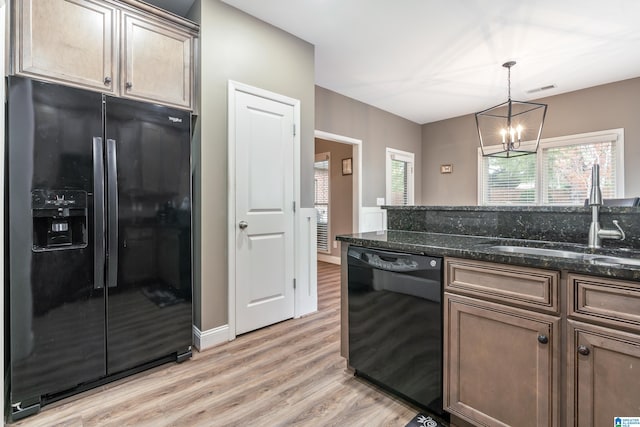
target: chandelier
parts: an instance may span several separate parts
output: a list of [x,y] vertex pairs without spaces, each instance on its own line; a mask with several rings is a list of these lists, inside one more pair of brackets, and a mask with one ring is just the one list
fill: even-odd
[[511,69],[517,62],[510,61],[501,65],[508,69],[508,101],[479,112],[475,114],[478,134],[483,157],[497,157],[508,158],[537,153],[547,108],[547,104],[511,100]]

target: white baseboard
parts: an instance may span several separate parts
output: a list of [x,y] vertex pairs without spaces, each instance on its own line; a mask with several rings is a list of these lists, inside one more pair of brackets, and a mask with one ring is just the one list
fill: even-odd
[[317,258],[318,261],[320,261],[334,264],[339,265],[341,265],[341,258],[336,256],[330,256],[332,255],[318,253]]
[[229,341],[229,325],[224,325],[205,331],[201,331],[193,324],[193,332],[194,346],[200,351],[225,343]]

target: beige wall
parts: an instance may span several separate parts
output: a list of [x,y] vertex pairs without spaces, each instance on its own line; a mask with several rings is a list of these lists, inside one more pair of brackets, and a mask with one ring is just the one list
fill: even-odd
[[[625,197],[640,196],[640,169],[637,165],[640,161],[640,77],[541,99],[536,101],[549,104],[542,137],[547,138],[617,128],[624,128],[625,172]],[[475,205],[477,201],[477,149],[479,145],[474,114],[422,125],[423,150],[422,155],[422,203],[426,205]],[[441,164],[453,164],[453,174],[440,174],[439,169]]]
[[385,197],[385,163],[386,147],[407,151],[415,154],[415,203],[419,205],[422,192],[420,176],[421,172],[420,160],[422,156],[421,128],[418,124],[316,85],[316,120],[315,129],[318,130],[362,140],[362,200],[363,206],[376,206],[376,198]]
[[353,157],[353,145],[345,144],[319,139],[315,139],[315,153],[330,153],[330,196],[329,209],[330,235],[329,242],[331,250],[331,256],[340,257],[340,251],[339,245],[335,249],[333,245],[336,235],[353,233],[353,175],[342,175],[342,159]]
[[194,143],[195,180],[194,184],[195,238],[194,270],[196,274],[194,282],[194,323],[200,330],[205,331],[228,323],[227,228],[227,98],[228,80],[233,80],[301,100],[301,206],[309,207],[313,206],[314,106],[314,49],[312,45],[217,0],[196,0],[189,17],[200,24],[199,115],[196,125]]

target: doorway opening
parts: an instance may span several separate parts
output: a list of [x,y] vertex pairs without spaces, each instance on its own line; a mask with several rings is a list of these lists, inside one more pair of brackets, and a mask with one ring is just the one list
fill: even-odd
[[[316,199],[313,204],[317,211],[318,231],[318,260],[340,265],[340,244],[335,239],[335,235],[355,233],[359,231],[361,206],[361,140],[315,130],[315,145],[316,161],[314,165],[314,176],[316,187]],[[322,186],[327,183],[326,193]],[[327,198],[324,205],[323,195]],[[326,181],[322,177],[326,173]],[[321,170],[326,167],[326,171]]]

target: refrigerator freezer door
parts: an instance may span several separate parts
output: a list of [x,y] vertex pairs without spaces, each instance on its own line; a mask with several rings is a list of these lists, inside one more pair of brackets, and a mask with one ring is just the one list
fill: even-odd
[[[107,299],[107,327],[108,373],[113,374],[170,355],[187,351],[192,342],[191,235],[190,117],[189,112],[122,99],[106,97],[106,140],[113,145],[113,155],[108,158],[117,158],[117,164],[108,166],[107,182],[117,186],[114,199],[109,197],[109,224],[117,223],[116,233],[109,231],[112,240],[117,239],[117,245],[108,244],[109,263],[117,256],[117,281],[109,284]],[[107,270],[112,271],[112,265],[108,265]]]
[[88,381],[103,377],[106,373],[105,347],[104,292],[99,277],[94,277],[94,266],[104,262],[94,245],[94,161],[93,138],[102,136],[102,103],[100,94],[48,84],[12,76],[8,78],[8,221],[9,226],[8,305],[10,330],[9,363],[11,387],[10,404],[24,407],[38,402],[41,396],[54,394]]
[[94,288],[98,289],[104,288],[105,272],[105,260],[106,256],[105,249],[105,215],[106,215],[104,195],[105,184],[104,175],[104,149],[102,137],[94,137],[93,139],[94,197]]
[[109,258],[108,261],[108,267],[106,279],[108,287],[117,287],[118,257],[118,211],[117,162],[116,141],[112,139],[107,139],[107,156],[108,194],[109,218],[107,244]]

